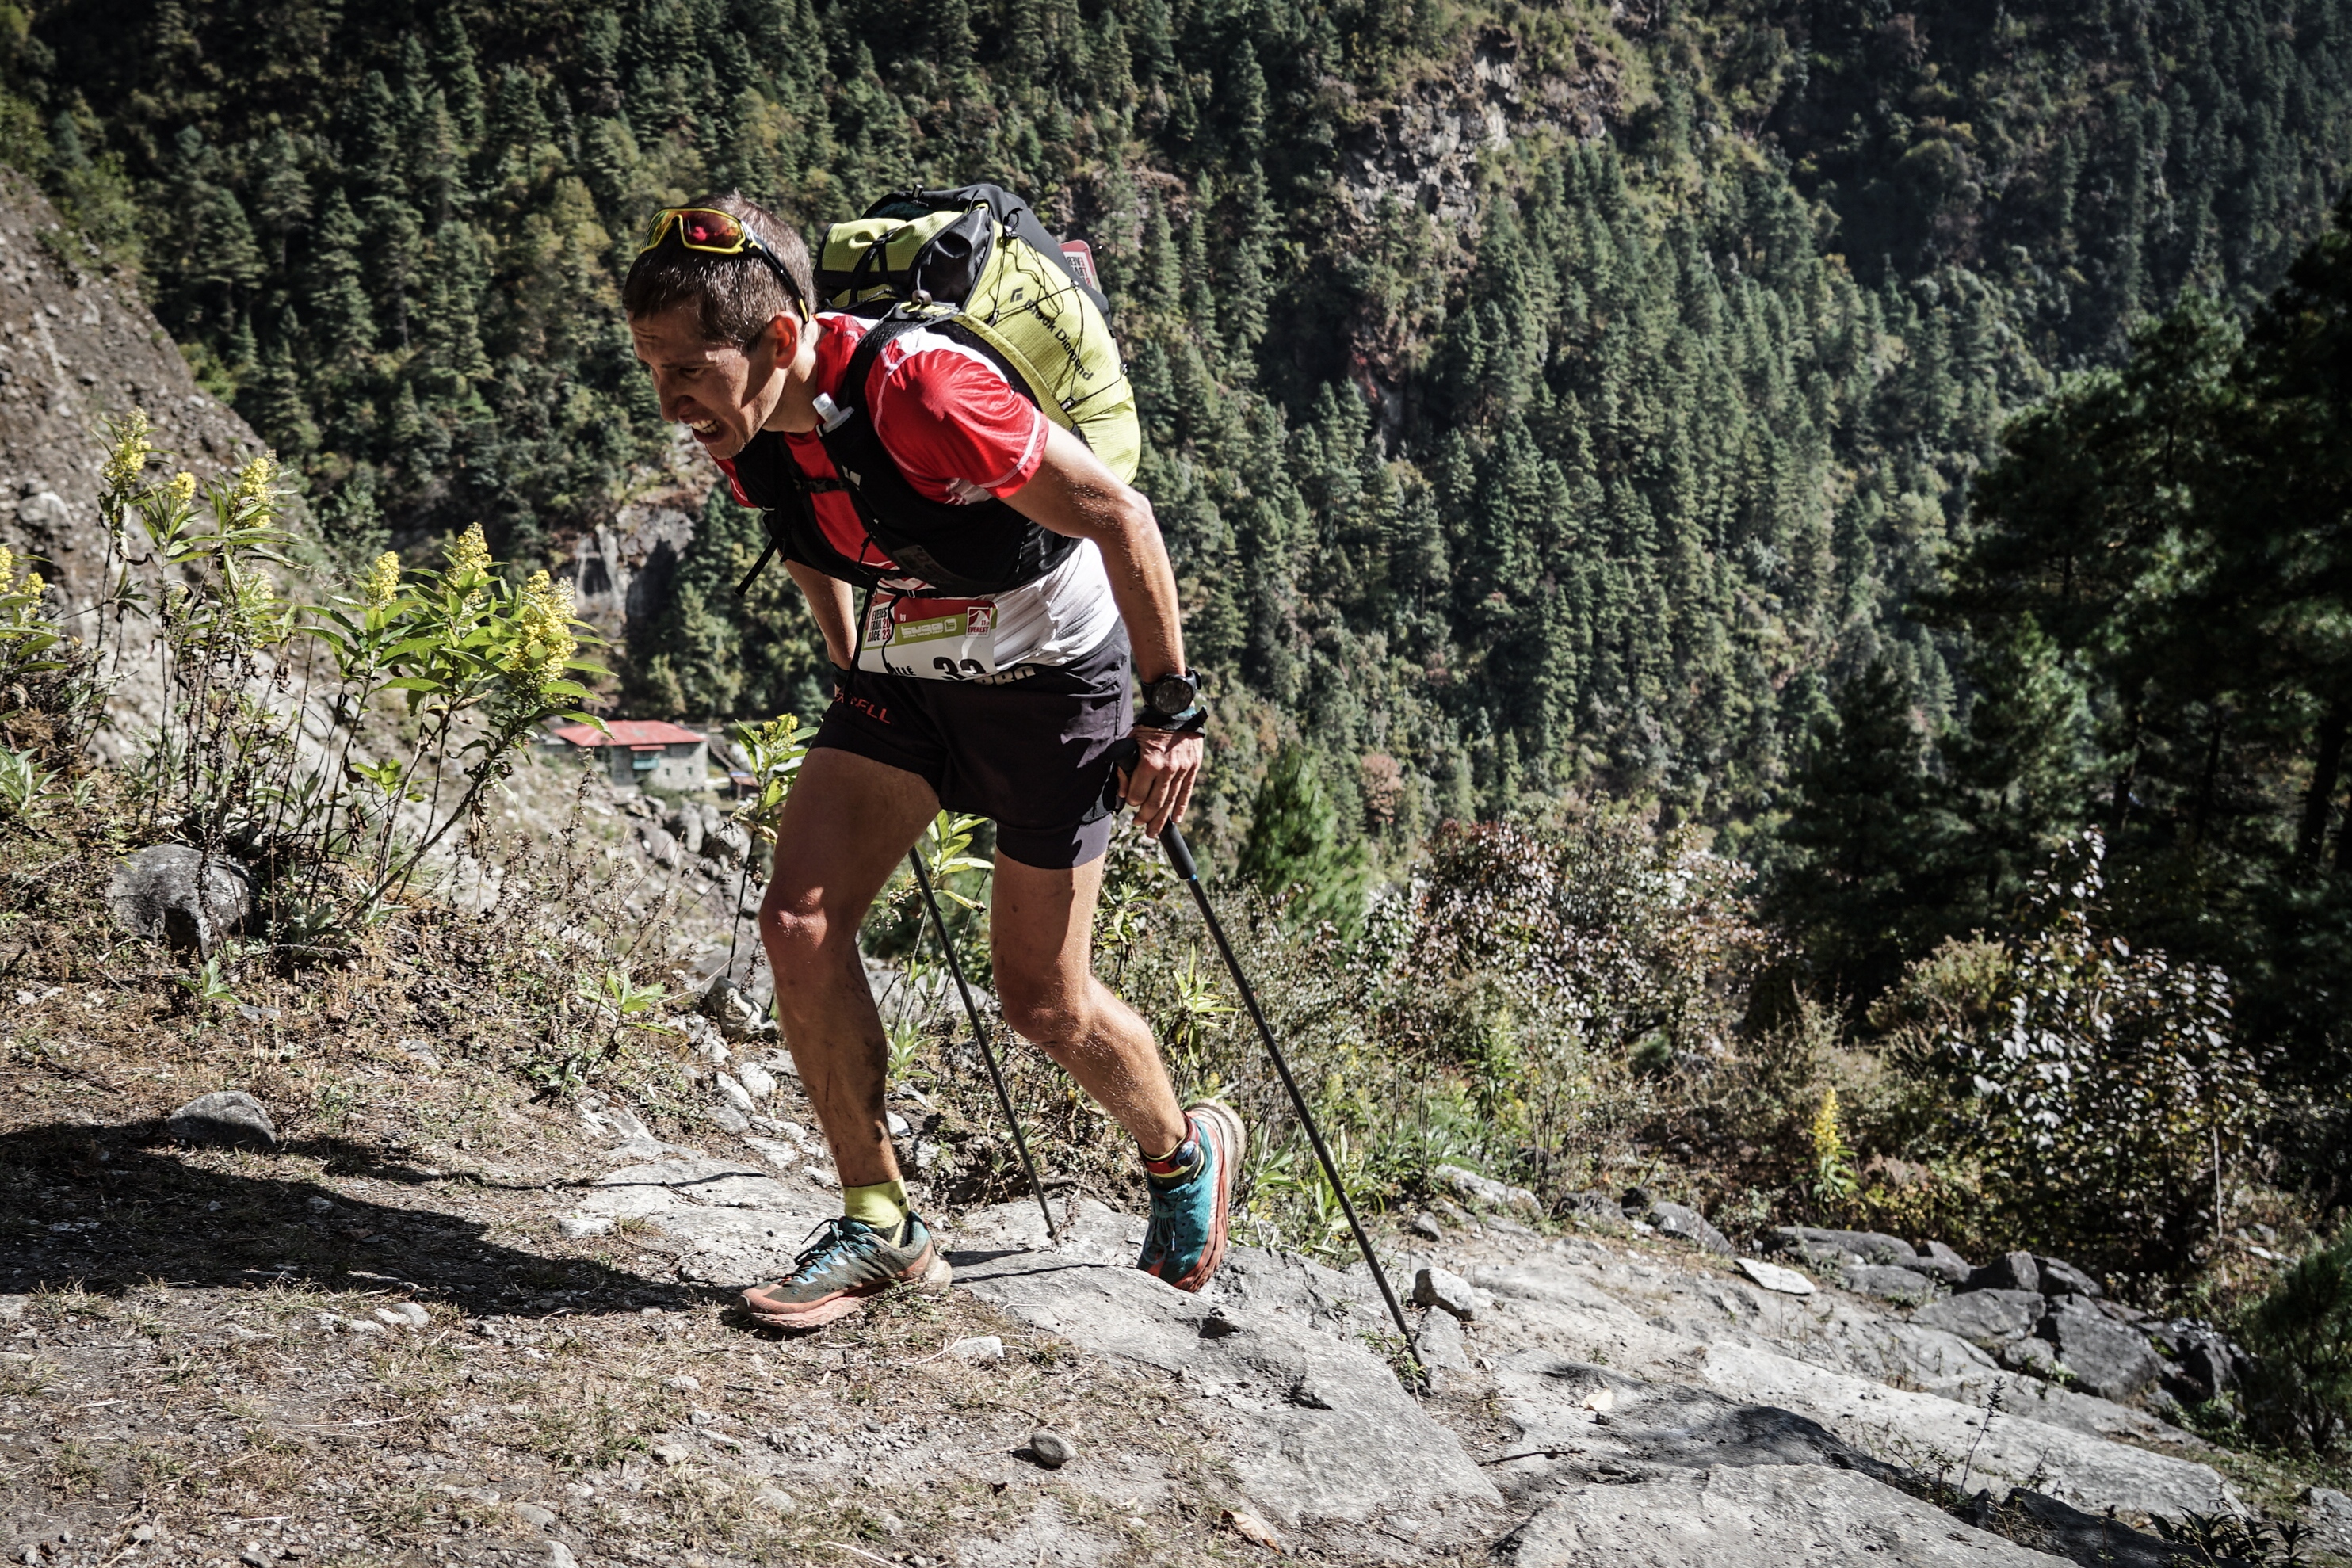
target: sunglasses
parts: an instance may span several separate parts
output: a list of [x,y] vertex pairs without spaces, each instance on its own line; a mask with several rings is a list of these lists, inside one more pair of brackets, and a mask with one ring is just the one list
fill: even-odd
[[678,245],[687,250],[723,256],[754,256],[774,273],[803,322],[812,319],[804,296],[783,265],[738,216],[714,208],[664,208],[655,214],[639,254],[656,248],[675,231]]

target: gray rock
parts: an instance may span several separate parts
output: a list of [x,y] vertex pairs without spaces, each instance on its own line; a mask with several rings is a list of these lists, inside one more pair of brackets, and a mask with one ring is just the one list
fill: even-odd
[[2083,1297],[2061,1297],[2040,1324],[2041,1334],[2057,1346],[2059,1355],[2082,1387],[2106,1399],[2123,1400],[2136,1397],[2156,1386],[2163,1369],[2149,1342],[2136,1329],[2116,1322]]
[[1970,1291],[1991,1290],[2040,1292],[2040,1270],[2032,1254],[2021,1251],[2012,1251],[1972,1270],[1962,1288]]
[[1506,1184],[1451,1165],[1439,1165],[1430,1172],[1433,1179],[1467,1201],[1498,1209],[1512,1209],[1532,1216],[1540,1215],[1541,1204],[1531,1190]]
[[2029,1337],[2001,1345],[1996,1354],[2000,1364],[2007,1370],[2039,1378],[2046,1382],[2058,1382],[2063,1379],[2064,1370],[2056,1348],[2050,1341],[2035,1337]]
[[1661,1233],[1695,1243],[1717,1255],[1731,1256],[1736,1252],[1730,1242],[1696,1209],[1675,1203],[1661,1201],[1653,1204],[1646,1219]]
[[1743,1258],[1738,1260],[1738,1267],[1752,1281],[1766,1290],[1792,1296],[1808,1296],[1816,1293],[1816,1288],[1811,1280],[1798,1271],[1757,1260]]
[[2036,1255],[2035,1261],[2039,1276],[2038,1286],[2043,1294],[2053,1297],[2071,1295],[2096,1298],[2105,1294],[2100,1284],[2084,1271],[2063,1260]]
[[750,1115],[732,1104],[723,1102],[709,1107],[708,1113],[712,1123],[730,1134],[740,1134],[749,1131],[751,1124]]
[[1973,1271],[1972,1266],[1952,1249],[1941,1241],[1931,1240],[1921,1244],[1918,1253],[1911,1257],[1892,1260],[1898,1266],[1911,1269],[1956,1288],[1964,1285]]
[[1936,1284],[1930,1277],[1913,1270],[1892,1264],[1859,1263],[1843,1269],[1838,1281],[1847,1290],[1905,1305],[1919,1305],[1930,1300],[1936,1294]]
[[757,1062],[744,1061],[739,1068],[736,1075],[744,1089],[756,1100],[764,1100],[775,1092],[776,1079],[766,1068]]
[[613,1228],[613,1219],[607,1215],[566,1215],[559,1218],[556,1223],[559,1233],[568,1239],[586,1239],[609,1234]]
[[1620,1219],[1623,1218],[1622,1205],[1619,1199],[1605,1192],[1588,1190],[1571,1195],[1566,1201],[1566,1207],[1571,1213],[1597,1218]]
[[545,1568],[580,1568],[576,1557],[568,1546],[560,1540],[548,1542],[549,1552]]
[[274,1123],[259,1102],[245,1091],[230,1090],[200,1095],[173,1112],[164,1124],[167,1134],[180,1143],[194,1145],[274,1149],[278,1142]]
[[751,850],[751,841],[746,829],[733,822],[722,821],[716,825],[707,827],[701,844],[701,852],[705,858],[729,865],[739,863]]
[[395,1049],[411,1057],[425,1066],[438,1071],[443,1066],[442,1059],[428,1041],[415,1038],[404,1038],[394,1041]]
[[1414,1341],[1415,1355],[1425,1369],[1466,1372],[1473,1368],[1461,1320],[1441,1309],[1433,1308],[1425,1312]]
[[1433,1216],[1424,1212],[1416,1215],[1406,1228],[1410,1232],[1433,1241],[1444,1241],[1444,1232]]
[[1423,1266],[1416,1273],[1412,1301],[1414,1305],[1424,1308],[1438,1308],[1465,1322],[1473,1320],[1476,1310],[1475,1292],[1471,1285],[1460,1276],[1440,1267]]
[[2316,1486],[2306,1488],[2297,1500],[2312,1530],[2328,1549],[2338,1552],[2352,1553],[2352,1499],[2341,1490]]
[[723,971],[712,979],[703,995],[700,1004],[701,1013],[716,1024],[723,1039],[730,1042],[740,1042],[749,1035],[761,1019],[761,1010],[752,998]]
[[725,1072],[714,1074],[715,1085],[723,1100],[735,1110],[744,1115],[748,1126],[748,1118],[756,1109],[756,1103],[745,1085],[734,1076]]
[[1944,1298],[1916,1311],[1911,1322],[1943,1330],[1991,1352],[2032,1333],[2048,1308],[2038,1291],[1986,1289]]
[[2061,1568],[2065,1561],[2021,1547],[1998,1536],[1964,1526],[1936,1508],[1861,1474],[1818,1464],[1676,1468],[1648,1476],[1584,1482],[1565,1489],[1496,1549],[1496,1554],[1520,1568],[1775,1568],[1800,1562],[1811,1568]]
[[1066,1436],[1049,1427],[1041,1427],[1031,1433],[1028,1448],[1038,1464],[1048,1469],[1059,1469],[1076,1456],[1076,1448]]
[[542,1530],[551,1527],[556,1522],[557,1515],[546,1508],[525,1501],[517,1501],[511,1505],[515,1516],[527,1525]]
[[1775,1249],[1794,1250],[1822,1249],[1852,1254],[1868,1263],[1898,1265],[1916,1256],[1912,1247],[1900,1239],[1885,1233],[1854,1231],[1809,1227],[1787,1226],[1775,1228],[1770,1234]]
[[655,823],[646,823],[637,830],[646,858],[666,869],[676,870],[682,862],[682,851],[677,840],[666,829]]
[[[1418,1544],[1425,1549],[1475,1533],[1479,1516],[1502,1500],[1489,1478],[1354,1333],[1380,1320],[1380,1307],[1350,1307],[1345,1333],[1327,1332],[1294,1312],[1229,1304],[1225,1311],[1244,1333],[1204,1338],[1200,1327],[1211,1306],[1133,1269],[1132,1219],[1088,1198],[1064,1228],[1064,1245],[1050,1251],[1036,1206],[1009,1204],[964,1215],[950,1258],[958,1287],[1017,1319],[1093,1352],[1183,1377],[1182,1386],[1239,1393],[1235,1400],[1214,1396],[1221,1464],[1251,1509],[1283,1528],[1308,1517],[1345,1531],[1381,1514],[1442,1515]],[[1310,1383],[1322,1407],[1284,1396]]]
[[686,855],[700,854],[705,836],[705,821],[698,804],[689,802],[674,810],[664,820],[663,826]]
[[142,850],[121,863],[110,884],[109,898],[114,919],[127,931],[162,941],[173,949],[208,952],[218,941],[239,931],[252,912],[250,876],[246,866],[217,850],[208,856],[190,846],[164,843]]

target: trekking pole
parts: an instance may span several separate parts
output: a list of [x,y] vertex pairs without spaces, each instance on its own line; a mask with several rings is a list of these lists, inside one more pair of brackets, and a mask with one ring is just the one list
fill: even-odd
[[1160,842],[1181,879],[1188,885],[1305,1129],[1326,1177],[1337,1197],[1355,1239],[1391,1316],[1409,1347],[1412,1336],[1400,1304],[1343,1186],[1337,1168],[1312,1114],[1217,917],[1199,875],[1196,862],[1177,823],[1171,820],[1160,833]]
[[1060,1237],[1050,1207],[1027,1146],[987,1030],[983,1029],[926,871],[918,850],[909,850],[908,861],[942,945],[943,951],[1011,1132],[1020,1159],[1041,1208],[1051,1240],[1058,1246]]

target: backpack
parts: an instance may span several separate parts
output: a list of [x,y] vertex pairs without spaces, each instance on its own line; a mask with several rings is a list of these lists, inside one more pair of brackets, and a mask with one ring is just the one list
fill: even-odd
[[820,246],[815,280],[823,304],[837,309],[911,316],[953,335],[966,335],[999,361],[1049,419],[1078,434],[1119,479],[1131,482],[1142,450],[1136,398],[1109,323],[1109,305],[1094,282],[1091,253],[1082,242],[1061,243],[1049,234],[1027,202],[992,184],[977,184],[950,190],[909,189],[884,196],[856,219],[831,226]]

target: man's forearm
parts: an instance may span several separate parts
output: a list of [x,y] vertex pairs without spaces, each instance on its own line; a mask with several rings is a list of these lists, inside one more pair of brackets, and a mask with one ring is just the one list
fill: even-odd
[[1120,530],[1107,530],[1097,536],[1113,596],[1128,629],[1137,674],[1144,683],[1186,670],[1177,589],[1171,564],[1155,520],[1146,508],[1139,518]]
[[854,600],[850,585],[797,562],[786,562],[787,570],[803,592],[825,643],[828,657],[837,668],[847,669],[854,664],[856,645]]

